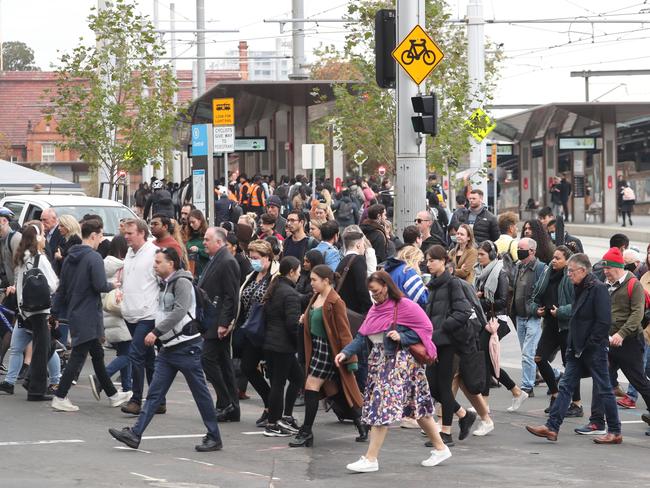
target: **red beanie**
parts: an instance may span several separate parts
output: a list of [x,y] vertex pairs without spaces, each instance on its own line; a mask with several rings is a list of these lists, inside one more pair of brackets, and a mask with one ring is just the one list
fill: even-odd
[[607,251],[603,257],[603,261],[604,261],[603,265],[609,267],[621,268],[622,270],[625,266],[624,259],[621,252],[619,248],[613,247]]

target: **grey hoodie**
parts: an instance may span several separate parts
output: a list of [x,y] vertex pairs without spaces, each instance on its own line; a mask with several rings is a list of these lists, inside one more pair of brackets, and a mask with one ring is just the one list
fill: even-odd
[[196,316],[196,300],[192,283],[193,276],[190,272],[183,270],[177,270],[162,283],[162,289],[159,296],[158,309],[155,328],[153,332],[163,344],[166,349],[191,340],[200,340],[200,334],[196,327],[192,327],[190,323]]

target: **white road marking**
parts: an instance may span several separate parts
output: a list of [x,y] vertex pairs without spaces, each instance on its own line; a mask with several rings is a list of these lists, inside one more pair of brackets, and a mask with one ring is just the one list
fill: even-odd
[[134,449],[127,446],[114,446],[114,449],[126,450],[131,451],[136,451],[148,454],[152,454],[150,453],[152,452],[144,450],[137,448],[139,449]]
[[[268,476],[266,475],[261,474],[257,473],[244,471],[241,471],[238,473],[243,474],[250,475],[264,478],[268,478]],[[274,477],[273,476],[272,480],[280,480],[280,478]]]
[[71,440],[50,440],[28,441],[12,441],[0,442],[0,446],[10,446],[33,445],[63,444],[80,443],[85,443],[84,440],[73,439]]
[[242,432],[243,435],[263,435],[264,433],[264,431],[252,431],[248,432]]
[[145,482],[146,481],[157,482],[161,482],[166,483],[167,481],[166,479],[162,479],[150,477],[149,476],[133,472],[130,472],[131,475],[137,476],[143,478]]
[[205,436],[205,434],[187,434],[185,435],[172,435],[150,436],[144,436],[140,439],[147,440],[167,439],[190,438],[201,438]]
[[202,461],[195,460],[187,458],[175,458],[175,459],[183,461],[194,462],[192,463],[200,464],[208,466],[215,466],[214,464]]
[[625,421],[621,421],[621,424],[633,424],[642,423],[640,424],[646,423],[642,420],[629,420]]

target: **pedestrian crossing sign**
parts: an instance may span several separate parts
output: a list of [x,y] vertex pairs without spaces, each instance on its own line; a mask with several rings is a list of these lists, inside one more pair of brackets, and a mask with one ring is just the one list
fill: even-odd
[[413,80],[416,84],[420,85],[423,81],[440,62],[444,58],[444,54],[440,49],[420,25],[416,25],[411,31],[393,51],[392,56],[402,67]]
[[497,125],[495,120],[491,118],[483,109],[477,108],[465,122],[466,127],[477,142],[481,142]]

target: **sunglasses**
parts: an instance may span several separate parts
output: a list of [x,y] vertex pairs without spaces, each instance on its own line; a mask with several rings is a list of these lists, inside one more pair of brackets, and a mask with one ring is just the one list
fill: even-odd
[[423,222],[428,222],[431,220],[429,219],[422,219],[418,218],[414,220],[414,222],[419,224]]

